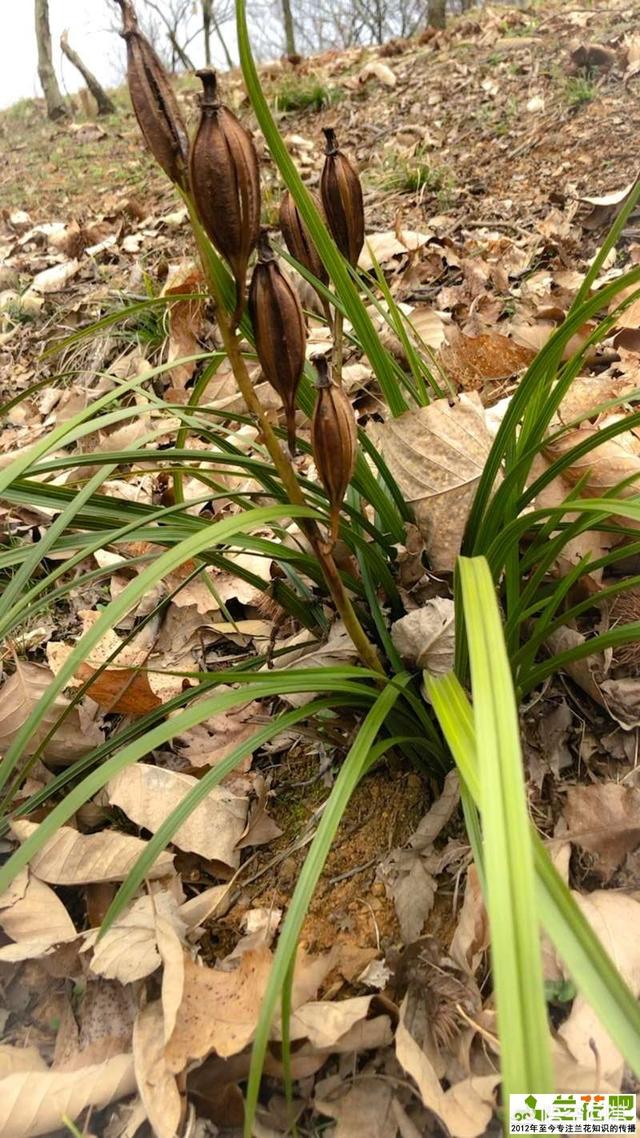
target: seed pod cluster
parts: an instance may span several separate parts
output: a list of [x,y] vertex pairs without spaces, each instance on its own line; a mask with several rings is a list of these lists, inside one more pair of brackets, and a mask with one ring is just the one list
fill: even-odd
[[325,160],[320,183],[322,202],[328,225],[336,244],[343,255],[352,266],[356,268],[364,243],[365,229],[363,195],[358,173],[348,158],[339,148],[334,130],[326,127],[324,131],[326,139]]
[[234,327],[239,320],[244,306],[246,273],[249,258],[258,241],[260,222],[260,184],[258,159],[251,136],[231,111],[218,98],[216,72],[207,68],[196,72],[203,84],[200,121],[191,149],[190,176],[192,193],[201,222],[212,242],[229,263],[235,277],[238,301],[232,321]]
[[295,406],[297,389],[303,372],[305,360],[306,330],[302,309],[296,291],[278,266],[266,236],[262,234],[259,245],[258,259],[253,272],[249,292],[249,310],[254,332],[256,352],[265,378],[280,396],[284,405],[290,453],[295,454]]
[[357,431],[354,411],[345,390],[330,380],[327,360],[321,357],[315,361],[318,373],[316,402],[312,419],[311,434],[312,450],[317,471],[329,499],[330,507],[330,539],[332,546],[337,540],[341,506],[354,470],[357,452]]
[[[329,278],[328,273],[308,233],[291,193],[287,190],[284,194],[281,202],[279,214],[279,223],[284,240],[291,255],[320,281],[326,284]],[[316,196],[312,194],[317,210],[322,211],[321,203]]]
[[183,189],[188,187],[188,157],[189,147],[188,134],[172,87],[165,71],[154,49],[139,30],[134,9],[128,0],[118,0],[123,14],[123,27],[121,33],[127,44],[127,69],[128,85],[133,108],[142,134],[155,159],[171,180]]

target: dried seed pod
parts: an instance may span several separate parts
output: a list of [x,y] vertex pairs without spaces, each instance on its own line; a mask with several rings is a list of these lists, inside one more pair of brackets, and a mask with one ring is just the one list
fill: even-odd
[[256,352],[265,378],[277,392],[282,400],[285,411],[290,452],[295,454],[295,408],[296,394],[305,364],[306,330],[302,309],[296,291],[279,268],[265,234],[260,238],[258,259],[253,272],[249,292],[249,309],[254,331]]
[[325,160],[320,183],[322,202],[329,227],[338,248],[352,266],[356,267],[364,242],[364,210],[362,189],[358,173],[346,155],[339,150],[334,129],[325,128],[324,133],[326,137]]
[[312,420],[311,435],[312,450],[316,467],[330,502],[330,543],[334,545],[338,537],[339,517],[343,500],[354,470],[357,452],[357,429],[353,408],[345,390],[330,380],[327,360],[321,357],[315,361],[318,373],[317,388],[318,392]]
[[[317,279],[326,284],[329,279],[328,273],[310,237],[291,193],[287,189],[280,204],[279,219],[280,228],[285,242],[290,253],[297,261],[311,272]],[[315,206],[321,211],[322,207],[319,199],[313,194]]]
[[135,12],[128,0],[118,0],[122,11],[123,27],[121,34],[127,44],[127,78],[132,105],[142,134],[155,159],[171,180],[185,190],[188,184],[188,163],[189,143],[187,130],[178,106],[177,100],[169,79],[155,51],[139,29]]
[[203,84],[200,122],[192,145],[190,171],[192,194],[202,223],[210,239],[230,265],[236,282],[238,300],[232,323],[234,327],[240,318],[244,304],[248,260],[258,241],[260,222],[260,185],[258,160],[252,137],[232,112],[220,102],[217,93],[217,78],[214,70],[207,68],[196,72]]

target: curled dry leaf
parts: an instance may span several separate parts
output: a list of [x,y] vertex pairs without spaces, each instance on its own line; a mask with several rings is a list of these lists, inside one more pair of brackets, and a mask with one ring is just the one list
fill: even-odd
[[[6,680],[1,689],[0,732],[0,751],[6,751],[45,691],[49,688],[53,675],[49,668],[16,660],[16,671]],[[53,766],[69,765],[103,742],[103,735],[97,725],[90,721],[85,711],[75,708],[66,717],[46,744],[42,754],[43,760]],[[53,704],[46,713],[40,726],[28,739],[22,752],[25,757],[33,755],[42,741],[69,705],[69,701],[62,695],[58,695]]]
[[55,945],[75,939],[77,935],[75,927],[64,905],[50,887],[31,875],[23,896],[8,907],[0,909],[0,927],[16,943],[0,947],[0,960],[16,961],[40,957],[49,953]]
[[443,399],[380,424],[371,424],[369,430],[375,445],[381,452],[406,500],[413,508],[417,524],[424,539],[431,566],[434,571],[452,571],[458,554],[470,507],[492,443],[481,402],[476,394],[463,394],[454,404]]
[[409,946],[420,937],[425,920],[433,906],[437,887],[436,876],[441,867],[442,855],[434,851],[433,843],[449,820],[457,807],[460,793],[456,771],[452,771],[447,775],[442,793],[423,818],[406,843],[408,848],[393,849],[378,866],[377,876],[383,883],[388,894],[393,900],[404,943]]
[[194,896],[179,906],[178,912],[181,920],[191,934],[197,931],[199,926],[215,915],[223,915],[228,907],[232,888],[232,883],[225,884],[211,887]]
[[489,934],[488,919],[475,866],[471,865],[468,871],[463,905],[455,932],[451,943],[450,952],[451,957],[463,970],[475,973],[489,945]]
[[451,770],[446,776],[441,794],[426,813],[409,839],[407,844],[417,850],[423,850],[433,843],[448,823],[457,807],[460,799],[460,785],[456,770]]
[[429,347],[435,350],[439,349],[445,341],[445,322],[442,316],[432,308],[420,306],[413,309],[409,315],[409,321],[419,340]]
[[476,1138],[484,1132],[493,1114],[495,1089],[500,1080],[500,1075],[487,1075],[467,1078],[443,1091],[438,1077],[430,1060],[414,1039],[406,1024],[407,1002],[406,996],[400,1010],[400,1020],[396,1033],[395,1045],[398,1061],[407,1073],[415,1080],[425,1106],[439,1117],[453,1138]]
[[168,1068],[164,1052],[164,1029],[162,1005],[157,1001],[148,1004],[138,1015],[133,1029],[133,1061],[137,1086],[150,1124],[156,1138],[174,1138],[179,1133],[184,1111],[184,1105],[173,1074]]
[[4,1138],[33,1138],[59,1131],[63,1115],[74,1121],[87,1107],[100,1109],[135,1091],[134,1067],[131,1055],[123,1054],[111,1058],[104,1062],[70,1072],[49,1070],[19,1071],[0,1080],[0,1132]]
[[73,259],[54,266],[37,274],[32,281],[31,289],[37,293],[45,294],[59,291],[65,288],[68,283],[78,272],[80,268],[80,261]]
[[[102,830],[93,834],[82,834],[68,826],[62,826],[56,833],[32,858],[30,863],[32,871],[38,878],[51,884],[71,885],[124,880],[138,857],[143,853],[147,843],[133,836],[122,834],[112,830]],[[173,874],[173,854],[163,850],[147,873],[148,878],[158,878]],[[39,826],[24,820],[18,820],[12,824],[12,832],[23,843]]]
[[404,662],[414,664],[436,676],[445,674],[453,668],[455,641],[455,607],[452,599],[437,597],[426,602],[422,608],[412,611],[392,625],[391,634],[394,645]]
[[378,60],[374,60],[366,64],[361,70],[358,75],[358,83],[365,84],[369,79],[373,78],[377,80],[385,86],[389,88],[395,87],[397,80],[395,74],[389,66]]
[[597,856],[593,867],[603,880],[608,880],[630,851],[637,848],[640,843],[640,788],[611,783],[569,787],[564,815],[569,831],[567,837],[574,843]]
[[[246,823],[247,801],[220,787],[214,787],[173,835],[172,842],[180,848],[233,868],[239,865],[239,854],[236,847]],[[119,807],[138,825],[154,833],[172,810],[180,804],[188,792],[198,785],[198,779],[144,763],[138,763],[119,774],[108,783],[107,790],[110,803]]]
[[251,807],[245,831],[237,845],[238,849],[266,844],[282,835],[283,831],[267,813],[268,785],[263,775],[255,775],[254,787],[257,795],[257,800]]

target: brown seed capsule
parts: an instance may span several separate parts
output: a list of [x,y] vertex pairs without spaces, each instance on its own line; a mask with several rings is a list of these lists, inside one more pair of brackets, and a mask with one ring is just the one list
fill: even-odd
[[[284,240],[291,255],[320,281],[326,284],[329,278],[328,273],[310,237],[291,193],[287,190],[282,198],[279,215],[279,223]],[[316,208],[322,209],[320,201],[313,195]]]
[[192,193],[202,223],[210,239],[231,266],[236,283],[238,300],[232,323],[236,326],[244,307],[247,263],[258,241],[260,222],[260,187],[258,159],[251,136],[231,111],[220,102],[217,93],[216,71],[207,68],[197,72],[204,89],[201,99],[201,119],[192,145],[190,171]]
[[318,372],[317,389],[318,393],[313,415],[311,431],[312,450],[316,467],[330,502],[330,539],[333,546],[337,539],[341,506],[355,467],[357,451],[357,428],[352,405],[344,389],[330,380],[327,360],[322,357],[315,361]]
[[364,210],[362,189],[358,173],[346,155],[339,150],[334,130],[327,128],[323,130],[326,137],[325,160],[320,183],[322,202],[329,227],[338,248],[352,266],[356,267],[364,242]]
[[260,239],[258,259],[253,272],[249,292],[249,309],[254,331],[256,352],[265,378],[278,393],[284,404],[290,453],[295,453],[295,410],[296,394],[303,371],[305,360],[306,330],[301,305],[295,290],[278,266],[265,234]]
[[127,44],[127,78],[132,105],[142,134],[155,159],[171,180],[183,189],[187,189],[189,144],[187,130],[178,106],[176,97],[168,77],[154,49],[138,28],[136,14],[129,0],[118,0],[123,14],[123,27],[121,34]]

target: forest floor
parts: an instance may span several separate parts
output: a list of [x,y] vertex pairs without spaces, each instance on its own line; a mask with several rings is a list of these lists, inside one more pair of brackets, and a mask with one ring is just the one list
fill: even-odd
[[[397,301],[404,304],[453,385],[492,407],[514,391],[521,373],[563,317],[637,170],[640,127],[640,3],[583,1],[472,11],[441,34],[264,67],[261,74],[282,133],[309,186],[317,189],[322,161],[322,127],[335,125],[342,148],[358,160],[365,192],[367,234]],[[471,874],[469,850],[453,801],[418,857],[407,857],[439,790],[393,760],[360,786],[347,810],[303,929],[309,960],[331,953],[323,975],[308,966],[309,1022],[297,1022],[297,1089],[302,1134],[324,1134],[330,1118],[337,1138],[409,1138],[443,1131],[470,1138],[494,1126],[495,1016],[480,990],[486,930]],[[194,252],[185,209],[143,146],[125,91],[118,91],[116,116],[97,120],[79,109],[71,122],[49,124],[39,101],[25,101],[0,114],[0,393],[5,401],[36,384],[41,385],[9,411],[3,427],[2,466],[94,399],[105,375],[125,376],[184,353],[180,328],[149,312],[51,355],[52,344],[129,303],[188,286]],[[142,1093],[129,1069],[133,1026],[147,974],[118,961],[109,969],[90,971],[82,937],[114,893],[100,878],[57,876],[51,867],[45,874],[74,932],[36,949],[29,921],[1,920],[0,981],[5,993],[0,1079],[24,1075],[22,1099],[49,1093],[41,1078],[65,1078],[66,1109],[85,1134],[121,1138],[144,1126],[154,1091]],[[302,735],[265,749],[232,785],[239,796],[267,792],[271,829],[246,852],[225,897],[213,858],[185,848],[177,855],[170,908],[174,938],[199,939],[201,958],[252,991],[247,959],[259,967],[290,896],[335,772],[335,763]],[[612,784],[637,796],[638,727],[628,705],[612,714],[568,676],[550,686],[522,719],[532,810],[541,829],[571,861],[572,886],[586,891],[639,890],[638,826],[627,819],[634,803],[609,795]],[[175,1068],[188,1135],[231,1133],[241,1120],[248,1048],[236,1051],[221,1028],[198,1069]],[[10,684],[15,659],[52,670],[106,597],[98,591],[74,596],[37,617],[4,652]],[[421,983],[428,1015],[443,1026],[429,1055],[451,1098],[417,1095],[393,1042],[400,999]],[[207,668],[269,640],[271,623],[256,596],[230,582],[226,595],[244,631],[212,636],[194,663]],[[631,326],[599,364],[627,388],[640,386],[638,331]],[[80,836],[106,825],[138,838],[154,827],[119,805],[74,822]],[[367,362],[349,356],[345,372],[362,422],[376,413],[376,396]],[[258,1136],[283,1135],[285,1107],[275,1054]],[[17,1098],[7,1114],[7,1133],[26,1136],[54,1130],[44,1106],[21,1113]],[[277,171],[262,147],[263,222],[276,226],[280,190]],[[628,225],[606,272],[640,262],[639,218]],[[584,1029],[565,991],[563,1041],[579,1070]],[[177,984],[171,952],[149,925],[145,952],[157,961],[148,974],[158,990],[160,961]],[[172,773],[189,774],[208,765],[201,738],[174,754]],[[0,711],[0,742],[9,744],[27,712],[6,696]],[[238,72],[222,77],[224,97],[254,127]],[[14,526],[40,529],[47,521],[33,511],[4,506],[8,544]],[[222,621],[194,591],[188,619],[193,632]],[[197,82],[180,76],[176,85],[190,125],[197,119]],[[149,475],[135,482],[136,500],[159,503],[162,487]],[[186,403],[193,377],[175,370],[165,394]],[[199,313],[194,343],[207,346],[213,333],[206,313]],[[236,991],[209,992],[211,1020]],[[93,1098],[77,1090],[89,1067],[99,1088]],[[185,903],[207,893],[211,898],[189,922]],[[616,832],[619,858],[604,847],[602,834]],[[597,1024],[592,1031],[603,1055],[608,1049]],[[235,741],[244,727],[235,720],[227,728]],[[114,568],[113,594],[122,586],[122,570]],[[258,1001],[240,1011],[249,1024]],[[229,399],[228,385],[209,395]],[[15,1057],[28,1051],[32,1068]]]

